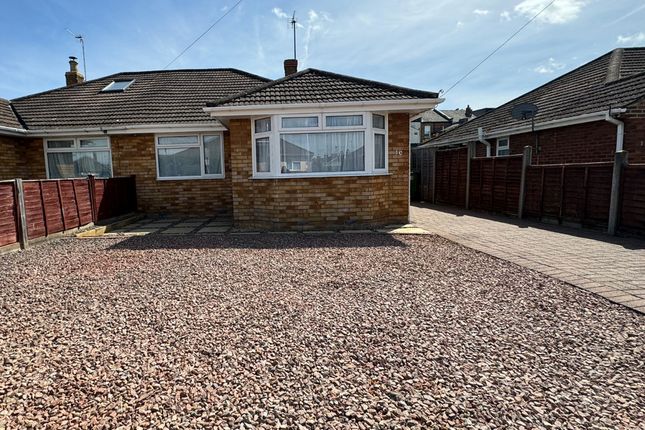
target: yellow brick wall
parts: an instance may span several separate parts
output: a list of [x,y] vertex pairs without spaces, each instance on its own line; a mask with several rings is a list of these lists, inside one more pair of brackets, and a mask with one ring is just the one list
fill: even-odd
[[121,176],[136,175],[137,195],[139,210],[151,213],[184,214],[210,216],[222,214],[228,214],[232,213],[230,161],[230,149],[228,133],[224,133],[225,169],[225,179],[178,180],[162,181],[157,180],[154,134],[124,135],[111,135],[113,171],[114,176]]
[[44,160],[43,155],[42,139],[0,136],[0,180],[5,179],[21,178],[26,179],[42,179],[46,177]]
[[408,114],[389,114],[389,175],[379,176],[359,176],[320,178],[252,179],[251,121],[246,119],[231,120],[229,125],[232,151],[231,158],[233,189],[233,213],[236,226],[246,228],[277,229],[313,229],[339,227],[344,228],[358,228],[366,226],[408,222],[409,167]]

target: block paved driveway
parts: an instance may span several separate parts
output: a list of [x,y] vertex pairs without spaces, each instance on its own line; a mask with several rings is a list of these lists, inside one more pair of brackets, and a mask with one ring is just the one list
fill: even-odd
[[645,241],[631,238],[617,238],[593,231],[562,227],[440,206],[420,204],[411,207],[411,220],[422,228],[463,245],[540,272],[595,293],[645,314]]

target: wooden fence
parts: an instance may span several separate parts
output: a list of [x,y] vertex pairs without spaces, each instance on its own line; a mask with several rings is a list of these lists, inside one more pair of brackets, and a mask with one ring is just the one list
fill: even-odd
[[[530,165],[531,153],[528,147],[523,155],[477,158],[468,158],[468,149],[461,148],[449,150],[424,149],[415,151],[414,157],[418,160],[431,160],[415,164],[416,168],[434,169],[430,172],[416,172],[420,180],[421,199],[435,203],[443,203],[469,209],[475,209],[521,217],[525,216],[543,221],[592,227],[606,227],[609,232],[618,230],[631,233],[645,234],[645,164],[632,164],[617,162],[542,165]],[[616,174],[619,180],[617,203],[612,216],[612,183]],[[617,161],[627,159],[625,151],[617,155]],[[423,193],[423,189],[430,189],[428,193]],[[431,186],[425,184],[429,179]]]
[[0,247],[20,242],[24,248],[30,240],[38,239],[84,226],[95,222],[137,210],[135,176],[104,179],[97,179],[93,177],[55,180],[23,180],[0,181]]

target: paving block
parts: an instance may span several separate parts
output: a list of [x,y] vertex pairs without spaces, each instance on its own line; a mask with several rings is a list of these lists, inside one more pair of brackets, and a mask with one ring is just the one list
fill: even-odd
[[196,222],[182,222],[174,225],[174,227],[181,228],[195,228],[200,226],[204,223]]
[[182,228],[178,227],[172,227],[161,231],[161,234],[172,234],[179,235],[188,234],[194,231],[196,229],[193,227],[186,227]]
[[198,233],[225,233],[229,231],[231,227],[208,227],[208,226],[202,228],[198,230]]

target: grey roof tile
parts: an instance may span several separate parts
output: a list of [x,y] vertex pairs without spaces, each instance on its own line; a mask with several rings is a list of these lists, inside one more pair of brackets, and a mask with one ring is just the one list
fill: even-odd
[[[645,48],[625,48],[618,51],[614,50],[507,103],[467,123],[449,131],[429,141],[430,145],[473,140],[477,138],[477,130],[480,126],[489,134],[503,130],[530,124],[530,120],[514,120],[511,115],[511,109],[521,103],[532,103],[537,105],[539,110],[535,118],[536,124],[605,110],[624,107],[645,96]],[[618,78],[607,83],[608,75],[613,66],[612,61],[617,58],[616,53],[620,54],[620,66]]]
[[9,101],[4,99],[0,98],[0,126],[8,127],[13,128],[23,129],[23,127],[19,120],[16,116],[11,106]]
[[382,100],[392,100],[436,98],[437,93],[406,88],[369,80],[352,77],[315,69],[306,69],[292,75],[276,80],[232,96],[212,100],[208,105],[212,107],[221,106],[231,107],[238,106],[277,104],[324,103]]

